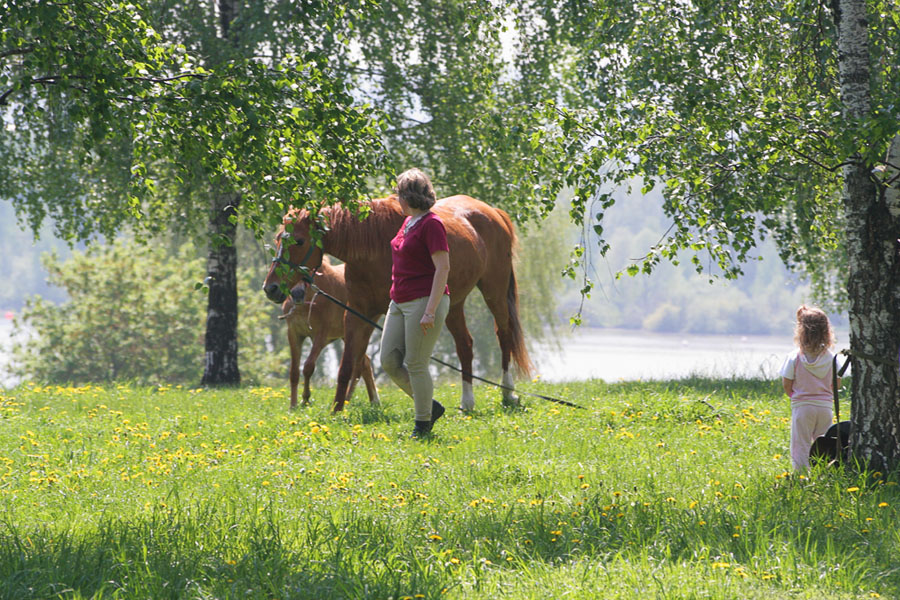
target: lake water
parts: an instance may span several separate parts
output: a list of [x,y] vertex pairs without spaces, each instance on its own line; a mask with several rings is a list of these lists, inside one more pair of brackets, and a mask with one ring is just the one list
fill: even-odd
[[539,345],[531,354],[542,380],[553,382],[571,381],[598,378],[606,381],[684,378],[694,375],[717,377],[755,377],[776,378],[785,357],[793,347],[792,336],[711,335],[662,334],[629,330],[578,328],[572,335],[562,338],[559,349],[551,344]]

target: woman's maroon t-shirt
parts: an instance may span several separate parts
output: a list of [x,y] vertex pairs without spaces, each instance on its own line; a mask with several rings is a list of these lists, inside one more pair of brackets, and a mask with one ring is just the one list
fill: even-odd
[[[438,216],[429,211],[404,235],[404,228],[410,217],[405,220],[391,243],[393,264],[392,269],[392,286],[390,292],[391,299],[398,303],[407,302],[430,295],[435,272],[436,271],[431,255],[436,252],[449,250],[445,227]],[[445,294],[449,295],[449,288],[445,286]]]

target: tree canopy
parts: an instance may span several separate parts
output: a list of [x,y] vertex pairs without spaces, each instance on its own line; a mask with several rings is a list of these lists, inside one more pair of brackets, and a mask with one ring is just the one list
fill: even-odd
[[839,0],[829,5],[805,0],[716,2],[628,1],[551,3],[535,0],[517,4],[535,17],[527,21],[531,47],[553,48],[554,62],[532,61],[539,81],[559,81],[549,99],[547,136],[533,147],[557,163],[549,189],[570,185],[576,190],[571,217],[603,234],[603,212],[611,205],[613,185],[634,180],[664,187],[664,211],[673,221],[669,230],[630,271],[650,272],[663,258],[677,262],[680,250],[693,250],[696,269],[712,264],[731,276],[737,276],[762,232],[777,239],[784,259],[814,275],[821,289],[844,295],[849,306],[853,363],[853,446],[879,469],[900,463],[896,403],[900,390],[897,356],[900,330],[900,207],[897,201],[897,165],[887,158],[889,146],[900,143],[898,50],[900,46],[900,13],[892,1]]
[[[61,237],[83,239],[97,234],[112,236],[124,223],[137,224],[153,232],[174,225],[206,224],[206,203],[192,202],[172,190],[199,177],[213,177],[252,200],[242,206],[242,215],[253,222],[281,210],[293,196],[357,198],[366,190],[366,178],[382,167],[381,121],[374,111],[354,101],[343,81],[328,74],[326,58],[314,52],[262,57],[253,52],[222,51],[211,68],[210,56],[198,56],[195,51],[213,52],[194,38],[179,39],[162,19],[164,6],[111,2],[22,2],[3,2],[3,24],[0,33],[0,100],[5,128],[0,156],[0,196],[10,199],[34,232],[49,218]],[[342,13],[323,10],[319,18],[323,30]],[[186,6],[180,14],[184,19],[191,13]]]

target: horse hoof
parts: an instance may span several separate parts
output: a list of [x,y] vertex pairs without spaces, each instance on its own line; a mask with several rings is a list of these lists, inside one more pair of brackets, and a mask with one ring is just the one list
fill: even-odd
[[508,397],[504,396],[502,400],[502,406],[509,408],[517,408],[521,407],[520,398],[516,395],[512,395]]

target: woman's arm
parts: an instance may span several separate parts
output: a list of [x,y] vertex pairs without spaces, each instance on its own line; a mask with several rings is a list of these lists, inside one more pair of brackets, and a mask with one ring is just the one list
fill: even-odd
[[439,251],[430,255],[435,266],[435,272],[431,290],[422,319],[420,321],[423,331],[425,331],[434,325],[435,311],[445,291],[448,279],[450,267],[449,260],[449,253],[446,251]]

